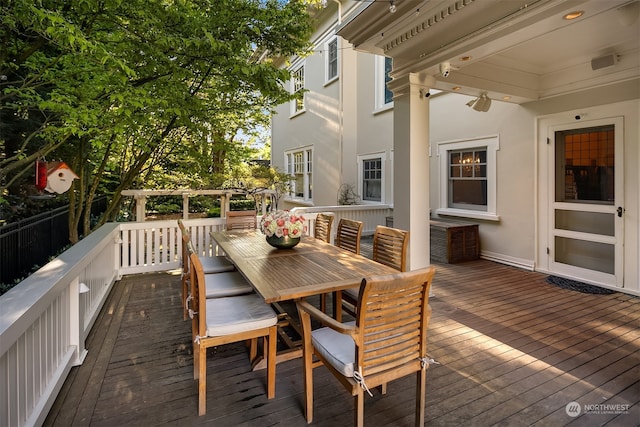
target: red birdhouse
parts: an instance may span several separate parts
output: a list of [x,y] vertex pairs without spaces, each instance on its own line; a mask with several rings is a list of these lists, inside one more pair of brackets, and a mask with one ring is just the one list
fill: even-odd
[[49,192],[61,194],[69,190],[72,184],[73,180],[79,178],[69,167],[65,162],[49,162],[47,165],[47,184],[44,189]]

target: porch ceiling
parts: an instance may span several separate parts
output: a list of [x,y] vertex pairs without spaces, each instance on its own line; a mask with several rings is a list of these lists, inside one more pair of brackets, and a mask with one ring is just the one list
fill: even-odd
[[[394,0],[398,12],[391,14],[388,1],[365,2],[339,29],[338,34],[353,44],[357,50],[386,55],[394,59],[393,77],[415,73],[435,77],[435,88],[446,91],[454,90],[474,96],[486,89],[493,100],[510,96],[509,102],[523,103],[640,78],[640,29],[639,24],[640,2],[635,0],[534,0],[485,1],[473,0]],[[609,54],[616,54],[617,61],[613,66],[593,70],[591,60]],[[448,61],[454,69],[446,79],[440,74],[439,65]],[[572,21],[563,20],[562,16],[571,11],[584,11],[583,16]]]

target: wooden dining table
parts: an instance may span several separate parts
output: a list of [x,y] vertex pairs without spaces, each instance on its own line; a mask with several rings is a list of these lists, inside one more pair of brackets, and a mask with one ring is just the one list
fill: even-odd
[[[299,244],[290,249],[276,249],[268,244],[264,235],[258,231],[227,231],[211,232],[211,236],[226,255],[260,296],[275,308],[279,315],[279,337],[286,346],[286,350],[278,351],[277,362],[301,357],[301,329],[295,318],[282,307],[280,303],[318,295],[337,292],[334,296],[334,314],[342,290],[360,286],[362,279],[367,276],[397,273],[395,269],[309,236],[303,236]],[[253,369],[264,369],[264,363],[258,363]],[[293,337],[286,329],[293,329],[298,337]]]
[[365,276],[398,273],[395,269],[309,236],[303,236],[299,244],[290,249],[276,249],[268,244],[264,235],[258,231],[222,231],[210,233],[212,237],[240,272],[250,283],[256,291],[268,303],[273,303],[296,299],[358,287]]

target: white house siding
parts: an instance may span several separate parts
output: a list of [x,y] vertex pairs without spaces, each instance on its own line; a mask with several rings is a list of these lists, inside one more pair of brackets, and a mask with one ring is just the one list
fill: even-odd
[[433,212],[440,207],[440,167],[437,147],[439,143],[470,139],[489,136],[498,136],[500,145],[497,155],[497,213],[500,221],[488,221],[460,218],[455,219],[472,221],[480,224],[481,248],[483,256],[532,269],[534,262],[534,215],[535,209],[533,173],[534,143],[533,115],[518,105],[497,101],[493,101],[489,112],[478,112],[464,105],[472,98],[456,94],[443,94],[432,97],[430,110],[431,170],[431,178],[430,205]]
[[389,197],[391,193],[392,174],[391,153],[393,145],[393,109],[376,110],[376,63],[374,55],[363,53],[357,53],[357,67],[358,73],[352,77],[357,86],[358,98],[354,97],[348,100],[355,105],[357,103],[355,115],[356,143],[355,152],[351,154],[353,160],[345,164],[345,182],[352,182],[356,187],[359,182],[357,156],[381,154],[385,165],[385,172],[383,193],[386,199],[382,203],[394,203]]
[[464,106],[470,98],[454,94],[447,94],[431,98],[431,176],[432,184],[430,201],[433,211],[439,207],[440,178],[437,151],[437,143],[494,135],[499,135],[497,205],[498,221],[472,220],[480,224],[481,246],[483,256],[507,263],[534,268],[539,271],[548,272],[544,218],[549,207],[538,199],[539,192],[547,186],[547,174],[535,170],[534,159],[542,157],[536,142],[536,123],[543,117],[563,117],[568,121],[575,120],[575,116],[581,115],[583,120],[624,116],[624,148],[626,192],[624,206],[625,210],[624,239],[624,286],[626,290],[640,292],[639,252],[640,240],[639,218],[640,202],[636,184],[640,182],[640,176],[637,166],[640,162],[639,136],[639,100],[633,95],[638,93],[637,83],[630,82],[614,87],[595,89],[587,92],[519,106],[494,100],[488,113],[480,113]]
[[[317,206],[337,204],[338,190],[342,183],[358,188],[358,156],[382,153],[385,160],[384,194],[388,197],[392,194],[391,165],[391,149],[393,145],[393,110],[375,111],[375,55],[357,52],[342,39],[338,38],[339,78],[325,86],[325,62],[324,43],[333,32],[332,26],[324,24],[313,36],[315,47],[314,53],[303,60],[305,65],[305,111],[292,117],[290,104],[280,105],[272,119],[272,165],[284,171],[284,155],[287,151],[304,147],[313,147],[313,199],[309,202],[286,199],[280,205],[284,208],[311,205]],[[331,18],[336,23],[338,10]],[[299,63],[294,59],[290,59],[294,65]],[[392,200],[383,200],[384,204]]]
[[305,95],[305,111],[294,116],[291,115],[291,108],[289,103],[279,106],[276,114],[272,120],[272,165],[284,171],[284,156],[286,151],[308,147],[313,148],[313,200],[315,204],[335,204],[335,192],[328,183],[340,175],[339,164],[340,157],[339,148],[340,135],[339,118],[338,91],[339,81],[335,81],[324,87],[324,57],[320,54],[314,54],[304,60],[305,68],[305,86],[308,91]]
[[[618,84],[592,88],[582,92],[556,96],[520,105],[494,100],[489,112],[478,112],[464,105],[472,98],[454,93],[443,93],[429,97],[429,149],[430,187],[430,206],[433,213],[440,207],[440,167],[438,161],[438,143],[493,136],[499,138],[497,157],[496,219],[470,219],[480,224],[481,252],[483,257],[525,268],[546,272],[548,268],[545,240],[547,208],[541,200],[541,186],[546,186],[548,177],[539,170],[541,151],[537,141],[540,122],[550,117],[584,115],[591,117],[624,116],[625,201],[624,246],[624,291],[640,294],[640,195],[640,174],[637,166],[640,162],[639,134],[640,110],[639,104],[640,92],[638,78]],[[338,186],[342,183],[358,186],[358,157],[381,152],[385,160],[385,203],[393,203],[393,109],[376,111],[375,88],[375,59],[373,55],[352,50],[344,40],[339,38],[340,80],[324,87],[324,59],[318,53],[306,58],[306,112],[290,119],[290,105],[281,106],[273,119],[272,144],[274,166],[282,167],[284,152],[290,149],[312,145],[314,150],[314,195],[312,204],[318,206],[335,204]]]

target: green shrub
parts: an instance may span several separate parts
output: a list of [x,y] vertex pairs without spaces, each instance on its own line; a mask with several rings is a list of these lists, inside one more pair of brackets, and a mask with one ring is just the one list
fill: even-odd
[[169,214],[178,213],[182,212],[182,205],[178,205],[170,203],[165,204],[157,205],[155,211],[160,214]]
[[230,210],[234,211],[251,210],[255,210],[256,206],[255,201],[251,200],[243,199],[231,199],[230,202]]
[[212,208],[220,205],[219,199],[215,199],[210,196],[194,196],[189,198],[189,208],[190,212],[194,213],[207,212]]
[[219,207],[213,207],[208,210],[207,211],[207,217],[210,218],[219,218],[221,215],[221,208]]

